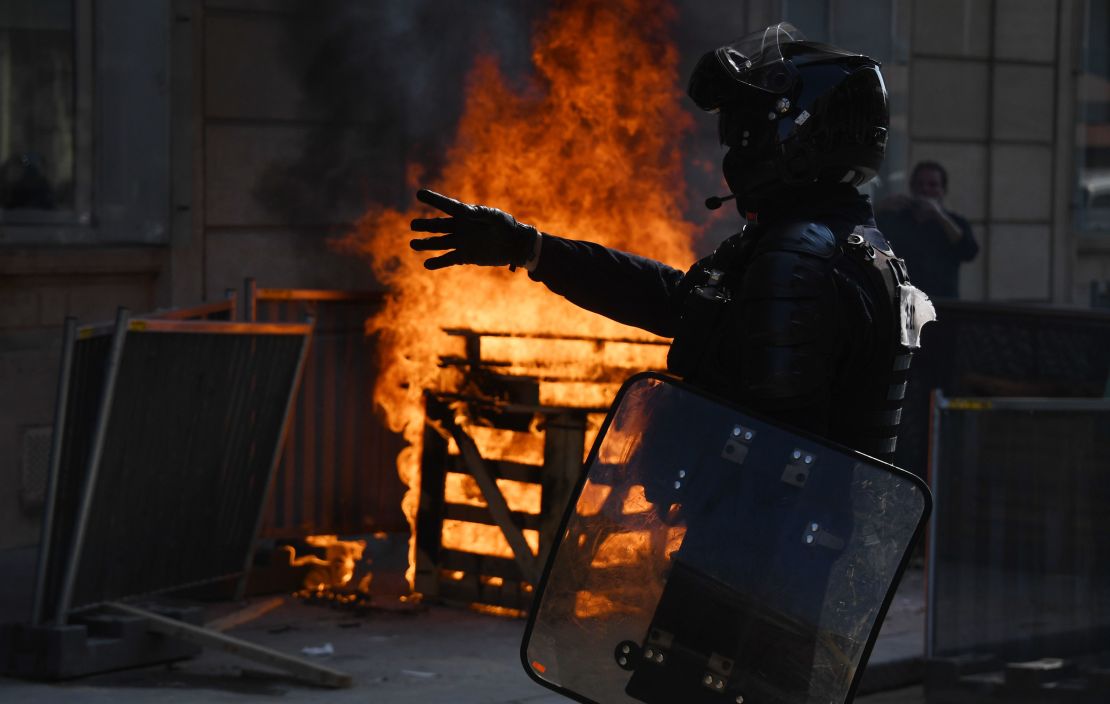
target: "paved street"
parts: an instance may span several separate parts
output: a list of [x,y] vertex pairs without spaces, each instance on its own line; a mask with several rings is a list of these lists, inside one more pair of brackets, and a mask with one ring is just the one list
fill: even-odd
[[[277,697],[296,702],[336,704],[378,702],[397,704],[465,704],[554,703],[569,701],[531,681],[520,665],[518,650],[524,626],[523,620],[483,615],[465,609],[434,606],[416,613],[376,612],[363,616],[288,599],[278,608],[228,633],[287,653],[300,653],[303,648],[330,646],[334,652],[318,661],[351,674],[356,682],[352,689],[332,690],[313,688],[235,656],[208,649],[198,658],[168,666],[156,666],[90,677],[61,684],[38,684],[0,678],[0,702],[81,702],[113,704],[212,702],[239,703],[269,701]],[[873,658],[875,662],[905,655],[904,649],[920,643],[920,606],[907,596],[896,606],[888,625],[895,628],[881,639]],[[866,704],[924,704],[920,686],[858,698]]]

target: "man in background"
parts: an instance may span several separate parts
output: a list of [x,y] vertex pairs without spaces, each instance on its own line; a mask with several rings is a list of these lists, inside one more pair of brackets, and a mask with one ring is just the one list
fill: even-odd
[[910,195],[897,195],[879,202],[876,207],[876,218],[878,226],[905,262],[914,284],[934,299],[954,299],[959,297],[958,284],[958,270],[960,264],[971,260],[977,255],[979,248],[966,219],[943,207],[943,200],[947,193],[948,183],[947,172],[941,164],[933,161],[922,161],[915,165],[910,182]]

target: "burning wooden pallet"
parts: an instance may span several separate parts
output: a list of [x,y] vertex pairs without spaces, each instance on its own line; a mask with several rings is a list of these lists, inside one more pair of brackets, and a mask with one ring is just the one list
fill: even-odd
[[[637,366],[647,354],[662,360],[663,346],[655,342],[546,336],[519,337],[462,330],[449,330],[465,340],[466,356],[442,357],[443,366],[463,370],[460,385],[466,392],[426,391],[419,505],[415,529],[415,589],[427,597],[522,612],[528,609],[548,551],[555,541],[565,507],[581,473],[584,454],[606,408],[596,402],[609,386],[640,369],[601,364],[585,378],[567,378],[547,356],[537,355],[531,369],[523,360],[529,346],[541,347],[546,343],[578,345],[603,357],[602,347],[615,344],[639,349],[627,359]],[[540,386],[544,383],[564,387],[577,385],[583,405],[541,404]],[[502,348],[517,346],[515,360],[482,353],[482,338],[498,338]],[[488,451],[493,444],[503,446],[500,452]],[[567,399],[561,388],[556,394]]]

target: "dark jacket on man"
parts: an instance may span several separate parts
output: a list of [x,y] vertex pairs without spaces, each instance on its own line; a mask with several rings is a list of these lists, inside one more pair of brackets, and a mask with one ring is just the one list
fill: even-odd
[[[791,425],[815,433],[872,455],[889,458],[893,451],[910,354],[900,346],[900,317],[890,291],[868,272],[866,242],[856,257],[847,242],[861,227],[878,237],[869,200],[849,186],[832,184],[792,193],[790,199],[761,208],[759,225],[750,224],[685,273],[655,261],[590,243],[545,235],[539,264],[531,276],[577,305],[623,323],[675,338],[669,359],[669,369],[709,392]],[[729,300],[715,313],[699,314],[696,297],[710,298],[706,272],[722,271],[720,285]]]

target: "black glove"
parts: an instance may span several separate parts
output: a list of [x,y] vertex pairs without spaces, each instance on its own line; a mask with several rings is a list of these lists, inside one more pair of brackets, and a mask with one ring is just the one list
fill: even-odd
[[425,268],[433,270],[461,264],[473,264],[487,266],[509,265],[513,268],[523,265],[531,258],[539,232],[534,227],[517,222],[511,215],[495,208],[466,204],[426,189],[417,192],[417,199],[438,209],[450,216],[445,218],[419,218],[411,221],[410,229],[417,232],[448,233],[441,236],[410,240],[410,247],[416,251],[453,250],[424,261]]

